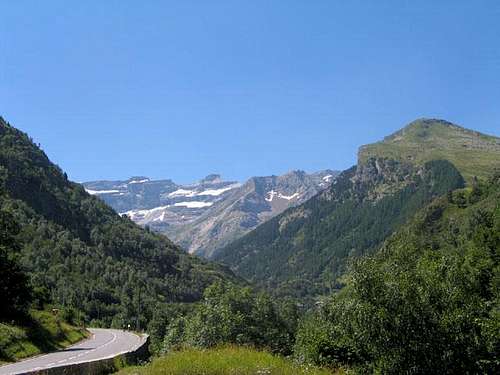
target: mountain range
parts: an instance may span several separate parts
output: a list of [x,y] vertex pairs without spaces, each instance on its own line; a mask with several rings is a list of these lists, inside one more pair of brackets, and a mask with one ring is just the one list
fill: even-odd
[[235,240],[286,209],[304,202],[329,186],[339,172],[326,170],[310,174],[300,171],[292,171],[280,176],[253,177],[243,184],[235,181],[223,181],[219,174],[211,174],[198,182],[186,185],[178,184],[170,180],[153,180],[139,175],[123,181],[92,181],[83,184],[88,193],[99,197],[121,214],[126,215],[141,226],[146,226],[155,231],[165,234],[175,242],[188,251],[206,257],[211,257],[220,248]]

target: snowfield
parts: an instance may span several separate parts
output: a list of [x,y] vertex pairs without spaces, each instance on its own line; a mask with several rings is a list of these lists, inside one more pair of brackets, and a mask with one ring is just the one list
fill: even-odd
[[234,184],[224,188],[218,189],[210,189],[200,192],[195,195],[199,196],[218,196],[222,194],[227,191],[237,188],[241,186],[241,184],[237,183],[239,184]]
[[121,215],[127,215],[130,219],[135,220],[148,216],[155,213],[155,212],[164,210],[171,206],[168,205],[166,206],[162,206],[156,207],[152,209],[136,210],[132,210],[125,212],[119,214]]
[[134,180],[127,183],[129,184],[138,184],[148,182],[151,180],[149,179],[144,179],[140,180]]
[[228,191],[237,188],[241,186],[239,183],[228,186],[224,188],[216,189],[209,189],[199,192],[195,190],[179,189],[175,191],[168,194],[168,197],[172,198],[177,197],[189,197],[189,198],[197,196],[219,196]]
[[196,194],[196,192],[192,190],[180,189],[177,190],[168,194],[168,197],[172,197],[170,198],[177,197],[194,197]]
[[213,205],[213,202],[204,202],[196,201],[193,201],[189,202],[179,202],[174,204],[174,206],[179,207],[196,208],[200,208],[209,207]]
[[95,190],[85,189],[88,194],[93,195],[107,194],[111,194],[122,193],[118,190]]

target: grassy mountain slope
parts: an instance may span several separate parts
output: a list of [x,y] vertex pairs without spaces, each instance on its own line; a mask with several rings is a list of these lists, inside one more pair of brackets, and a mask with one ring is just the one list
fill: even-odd
[[120,326],[130,323],[138,323],[142,328],[150,318],[154,308],[158,303],[195,301],[200,298],[205,287],[218,279],[235,280],[234,276],[224,268],[210,264],[188,255],[165,238],[142,229],[126,218],[122,218],[100,200],[91,196],[78,184],[68,181],[67,177],[31,140],[27,135],[12,127],[0,118],[0,180],[8,193],[0,199],[0,208],[11,213],[22,228],[17,237],[22,244],[22,264],[29,273],[39,303],[51,301],[68,309],[75,309],[83,312],[84,318],[97,324]]
[[288,210],[222,250],[216,258],[233,267],[236,272],[252,281],[284,293],[302,297],[327,292],[339,286],[338,277],[343,273],[350,258],[368,253],[380,245],[383,240],[407,220],[419,209],[436,197],[450,190],[463,186],[463,178],[448,161],[432,161],[417,169],[394,161],[373,160],[364,168],[352,168],[342,173],[328,190],[314,197],[302,205]]
[[466,129],[443,120],[427,119],[420,119],[411,123],[406,127],[377,143],[361,147],[359,153],[359,162],[363,163],[372,157],[382,157],[419,164],[425,163],[426,161],[443,159],[452,162],[469,183],[474,176],[484,179],[490,176],[495,167],[500,167],[500,138],[483,134],[478,132]]

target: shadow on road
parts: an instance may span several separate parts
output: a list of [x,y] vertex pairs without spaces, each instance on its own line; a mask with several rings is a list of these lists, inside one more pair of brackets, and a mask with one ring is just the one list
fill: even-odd
[[70,352],[77,351],[88,350],[92,350],[96,348],[69,348],[67,349],[57,351],[60,352]]

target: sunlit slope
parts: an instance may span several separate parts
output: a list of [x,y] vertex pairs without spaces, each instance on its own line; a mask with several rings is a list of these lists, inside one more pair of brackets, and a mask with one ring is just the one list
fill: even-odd
[[443,120],[431,119],[418,119],[397,132],[387,137],[383,141],[361,147],[359,151],[359,163],[363,163],[372,157],[387,158],[413,163],[422,164],[428,161],[442,159],[447,160],[454,164],[468,182],[472,180],[473,176],[483,179],[491,175],[493,170],[500,167],[500,138],[484,134],[464,128]]

